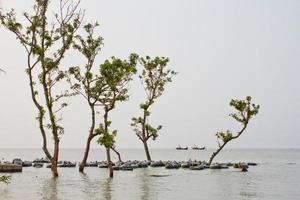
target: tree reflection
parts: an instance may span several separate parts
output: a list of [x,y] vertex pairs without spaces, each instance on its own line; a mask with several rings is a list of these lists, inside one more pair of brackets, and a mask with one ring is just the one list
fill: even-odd
[[105,200],[111,200],[112,198],[112,183],[113,179],[109,178],[105,180],[102,186],[103,196]]
[[45,179],[45,181],[43,183],[42,189],[42,193],[41,195],[43,200],[50,200],[48,199],[54,200],[58,200],[57,183],[58,180],[55,178],[48,178],[50,179]]

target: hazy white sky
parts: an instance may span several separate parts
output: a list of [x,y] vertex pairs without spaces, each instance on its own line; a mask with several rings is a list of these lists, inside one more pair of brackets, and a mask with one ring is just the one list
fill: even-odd
[[[150,1],[132,0],[82,1],[82,8],[86,9],[85,23],[96,19],[100,24],[99,33],[103,36],[105,45],[97,61],[98,65],[106,58],[113,56],[126,58],[132,51],[142,55],[159,56],[166,56],[170,58],[170,67],[179,73],[171,84],[167,86],[166,91],[153,108],[151,119],[154,124],[162,124],[163,128],[156,142],[150,142],[150,148],[173,148],[179,144],[189,146],[195,143],[201,146],[216,147],[215,131],[230,129],[236,130],[240,128],[227,115],[232,111],[228,105],[231,98],[243,98],[247,95],[253,96],[254,102],[261,105],[260,113],[250,122],[248,129],[242,137],[228,145],[229,148],[300,148],[300,7],[300,1],[294,0],[219,0],[154,0]],[[31,100],[27,77],[25,73],[25,53],[12,34],[0,27],[0,66],[7,71],[6,75],[0,74],[0,148],[41,148],[41,137],[35,117],[36,110]],[[140,113],[138,106],[145,96],[139,82],[135,80],[131,85],[131,101],[117,105],[117,109],[111,114],[112,127],[118,129],[117,146],[121,148],[143,148],[130,127],[130,118]],[[61,139],[61,148],[84,148],[89,127],[89,110],[81,96],[72,99],[64,114],[65,135]],[[34,0],[0,0],[4,9],[14,8],[19,12],[30,9]],[[68,55],[65,61],[66,66],[83,64],[83,57],[73,53]],[[53,0],[53,7],[57,7],[57,0]],[[98,145],[92,142],[95,149]]]

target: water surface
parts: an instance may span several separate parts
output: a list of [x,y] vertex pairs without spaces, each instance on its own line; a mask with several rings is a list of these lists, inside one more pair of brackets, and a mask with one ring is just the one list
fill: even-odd
[[[298,186],[300,182],[300,150],[224,150],[216,160],[220,162],[227,161],[235,162],[242,161],[247,161],[256,162],[260,165],[251,168],[245,174],[234,169],[192,171],[184,169],[168,170],[162,168],[155,168],[137,169],[133,171],[115,171],[113,179],[107,179],[108,173],[106,169],[94,168],[86,168],[86,175],[78,173],[78,168],[68,168],[59,169],[60,176],[57,180],[52,178],[49,169],[45,168],[40,169],[30,168],[24,168],[22,173],[12,174],[12,182],[8,185],[0,184],[0,200],[29,199],[49,199],[53,200],[84,199],[120,199],[124,200],[141,199],[145,200],[156,199],[204,199],[227,200],[238,199],[243,200],[266,199],[274,200],[278,199],[298,199],[300,195],[300,190]],[[212,150],[196,151],[152,150],[152,157],[156,160],[189,160],[187,159],[207,160]],[[38,157],[43,157],[41,150],[31,149],[0,149],[0,159],[10,160],[14,158],[19,157],[25,160],[32,160]],[[61,150],[61,156],[62,160],[80,161],[82,154],[82,150],[76,149],[71,150]],[[143,150],[120,150],[124,160],[135,159],[140,160],[144,159],[144,154]],[[102,150],[91,150],[90,160],[105,160],[105,152]],[[170,175],[165,177],[151,177],[151,175]]]

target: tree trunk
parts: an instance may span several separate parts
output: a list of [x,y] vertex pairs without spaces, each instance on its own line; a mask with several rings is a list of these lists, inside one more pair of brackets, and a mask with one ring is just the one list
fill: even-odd
[[151,161],[151,157],[150,154],[148,147],[147,141],[143,141],[145,151],[147,160],[150,161]]
[[80,164],[79,171],[79,172],[83,173],[84,171],[85,166],[88,158],[90,147],[90,143],[94,136],[95,120],[95,110],[94,105],[90,103],[90,106],[92,114],[91,127],[90,126],[89,136],[87,140],[85,149],[84,156]]
[[213,152],[209,160],[208,165],[210,166],[211,165],[213,160],[223,148],[227,143],[228,142],[224,143],[223,144],[223,145],[218,148],[217,151]]
[[54,177],[58,177],[58,173],[57,166],[59,154],[59,140],[60,139],[56,138],[54,144],[54,152],[53,157],[51,161],[51,169],[53,176]]
[[122,162],[121,156],[119,152],[114,148],[113,147],[111,148],[117,155],[120,163],[121,162]]
[[84,171],[85,166],[88,158],[90,147],[90,143],[92,139],[91,137],[88,137],[86,144],[86,145],[83,158],[81,162],[80,161],[79,172],[83,173]]
[[107,158],[109,173],[109,177],[112,178],[113,178],[113,171],[111,158],[110,153],[110,148],[106,148]]
[[215,152],[213,152],[208,163],[210,167],[210,164],[211,166],[213,160],[224,147],[229,141],[236,139],[239,137],[240,137],[240,136],[245,130],[247,127],[249,118],[248,120],[247,118],[247,123],[246,121],[242,129],[240,129],[242,130],[238,132],[236,136],[234,136],[229,140],[225,142],[220,146],[219,147]]

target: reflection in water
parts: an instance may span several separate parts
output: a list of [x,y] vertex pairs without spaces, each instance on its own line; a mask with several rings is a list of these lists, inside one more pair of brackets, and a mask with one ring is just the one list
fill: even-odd
[[[85,200],[86,199],[100,199],[111,200],[112,198],[112,183],[113,179],[110,178],[102,180],[97,177],[93,178],[95,179],[89,177],[87,174],[82,174],[80,175],[82,179],[84,184],[83,188],[83,192],[86,196]],[[103,194],[103,198],[99,197]]]
[[0,186],[0,195],[1,193],[0,197],[4,199],[9,199],[9,191],[5,186],[1,185]]
[[95,187],[95,186],[99,186],[100,185],[100,181],[98,180],[94,180],[96,181],[91,180],[89,176],[86,174],[80,174],[81,177],[84,184],[83,187],[83,192],[86,196],[85,200],[86,199],[97,199],[98,191],[99,191],[99,187]]
[[105,200],[111,200],[112,198],[112,183],[113,179],[109,178],[105,180],[102,186],[103,194],[103,196]]
[[241,199],[254,199],[258,197],[257,193],[254,191],[256,191],[256,187],[252,180],[252,175],[249,175],[250,172],[246,173],[241,172],[240,175],[242,178],[238,179],[240,180],[239,186],[240,184],[240,191],[239,195],[241,196]]
[[57,189],[58,179],[56,178],[48,178],[50,179],[45,179],[43,183],[41,196],[43,200],[50,200],[48,199],[54,200],[58,200],[58,195],[57,197],[58,192]]
[[141,199],[144,200],[149,200],[152,194],[151,193],[151,186],[153,185],[153,181],[154,179],[150,177],[149,172],[149,170],[145,169],[146,170],[141,170],[141,174],[140,172],[139,176],[141,179]]

